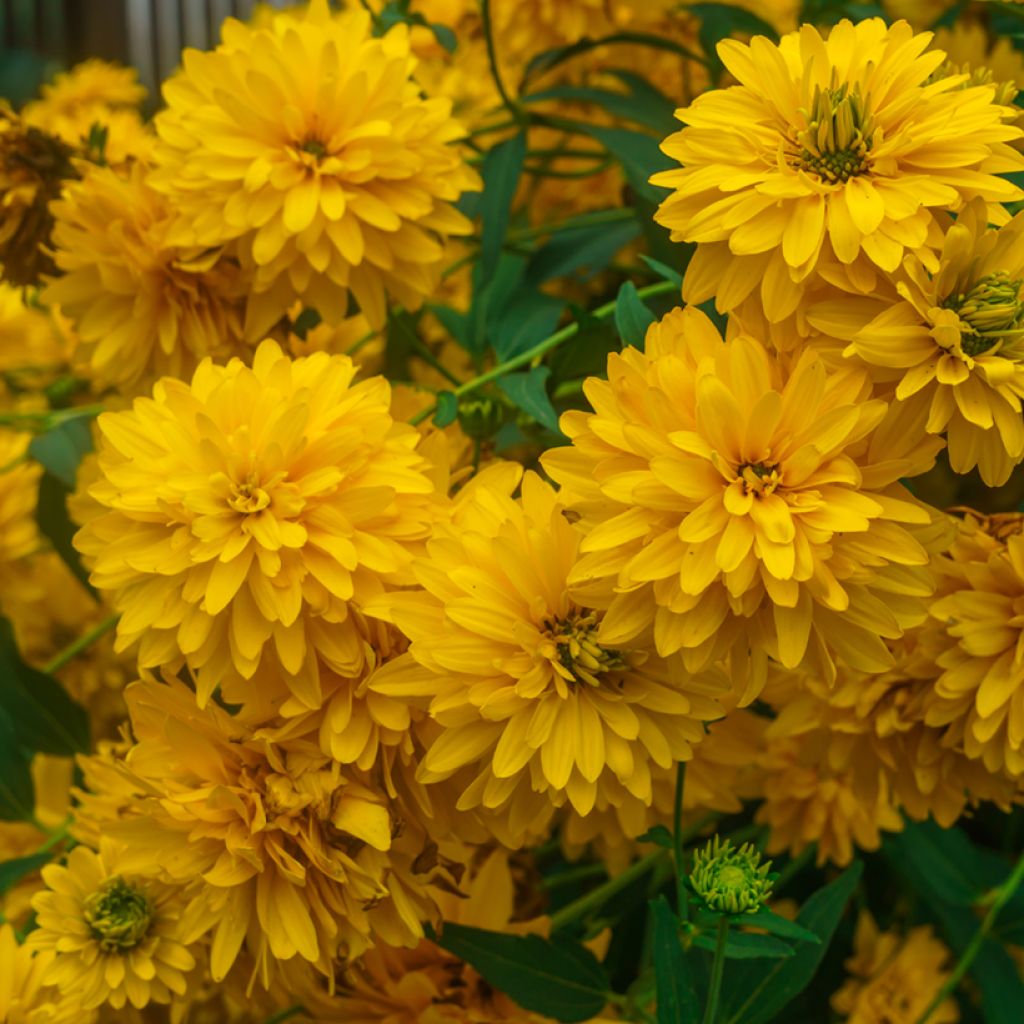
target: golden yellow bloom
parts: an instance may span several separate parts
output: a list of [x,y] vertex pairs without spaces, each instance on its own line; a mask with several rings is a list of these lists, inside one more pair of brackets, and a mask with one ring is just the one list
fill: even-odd
[[68,338],[50,311],[26,302],[24,290],[0,281],[0,372],[8,385],[20,390],[38,391],[50,384],[65,367],[69,354]]
[[94,1024],[96,1015],[94,1011],[84,1009],[78,999],[64,996],[45,982],[45,977],[53,963],[54,955],[50,953],[37,954],[27,945],[19,945],[13,927],[5,923],[0,925],[0,1024]]
[[[999,230],[989,228],[985,203],[978,199],[968,205],[946,232],[937,267],[929,267],[916,257],[908,256],[895,277],[899,297],[872,317],[868,306],[867,322],[853,334],[845,355],[861,360],[886,383],[895,384],[895,399],[927,410],[926,431],[947,436],[950,464],[957,473],[965,473],[977,466],[986,484],[1000,486],[1024,457],[1024,422],[1021,399],[1024,394],[1024,214],[1019,214]],[[846,316],[853,321],[858,307],[856,298],[846,298]]]
[[631,347],[608,358],[609,381],[590,379],[584,389],[595,413],[569,412],[561,422],[573,445],[549,451],[542,460],[548,472],[569,491],[586,533],[569,581],[587,600],[609,606],[597,635],[600,644],[629,644],[651,633],[661,656],[682,652],[688,668],[695,671],[732,651],[732,672],[748,679],[743,701],[751,700],[762,684],[768,656],[791,668],[805,661],[826,678],[834,676],[834,655],[865,672],[882,671],[892,664],[884,641],[925,618],[925,599],[933,589],[926,552],[912,531],[930,522],[930,515],[897,481],[929,466],[940,443],[920,436],[920,424],[871,399],[867,374],[848,367],[829,373],[813,350],[792,359],[769,353],[759,341],[739,334],[724,343],[705,315],[691,308],[672,312],[648,331],[645,353]]
[[470,232],[469,221],[452,206],[464,190],[479,188],[479,179],[453,144],[462,134],[446,98],[424,98],[411,74],[415,66],[406,26],[397,25],[382,38],[372,38],[369,13],[360,10],[331,15],[325,0],[313,0],[303,18],[280,16],[258,29],[230,19],[224,23],[222,44],[213,52],[185,51],[184,70],[164,84],[167,107],[155,120],[163,144],[154,180],[181,213],[177,241],[204,246],[230,246],[252,278],[245,333],[258,340],[298,297],[333,322],[348,314],[350,294],[374,328],[383,325],[389,297],[414,310],[437,285],[444,236]]
[[86,829],[97,829],[126,843],[121,869],[192,886],[189,941],[211,932],[210,970],[215,982],[227,977],[244,945],[252,958],[250,984],[257,980],[268,989],[277,975],[279,963],[298,957],[329,976],[335,956],[357,957],[374,941],[411,946],[422,936],[421,921],[435,914],[427,886],[432,873],[444,871],[447,864],[414,821],[386,794],[383,778],[345,768],[308,743],[273,744],[213,703],[200,711],[190,690],[180,683],[135,683],[127,693],[136,745],[120,760],[93,758],[85,763],[86,777],[96,795],[85,795],[80,814]]
[[969,757],[981,759],[988,771],[1019,776],[1024,772],[1024,645],[1020,644],[1024,621],[1024,537],[1018,517],[1015,532],[994,538],[985,531],[986,522],[968,513],[959,524],[959,534],[948,555],[937,559],[938,599],[931,605],[929,624],[922,641],[941,671],[927,701],[926,722],[947,729],[947,742],[963,749]]
[[128,1003],[139,1009],[151,1002],[170,1003],[172,994],[180,996],[186,992],[186,975],[195,965],[195,959],[182,940],[182,895],[180,890],[122,871],[120,852],[111,847],[98,853],[80,844],[69,853],[66,866],[51,863],[42,872],[47,889],[33,899],[38,926],[27,940],[32,949],[54,952],[55,956],[43,979],[67,995],[79,998],[84,1009],[92,1009],[107,1003],[118,1010]]
[[250,350],[241,345],[244,283],[237,266],[210,253],[182,249],[169,241],[176,210],[167,198],[149,186],[146,169],[137,163],[123,176],[107,168],[92,168],[81,181],[71,184],[52,207],[54,258],[61,275],[44,290],[44,301],[60,305],[76,324],[79,341],[76,359],[96,390],[112,388],[134,395],[160,376],[189,377],[203,357],[226,358]]
[[118,626],[119,651],[138,643],[139,666],[149,668],[186,663],[195,675],[201,705],[220,684],[229,700],[243,704],[256,669],[284,672],[294,697],[311,709],[322,704],[317,659],[339,674],[356,676],[366,661],[358,625],[350,611],[392,583],[408,582],[412,546],[427,537],[436,499],[427,461],[417,451],[419,432],[389,417],[389,384],[379,377],[352,385],[355,369],[349,357],[319,353],[292,361],[284,356],[275,342],[260,345],[251,370],[236,359],[221,367],[204,360],[189,384],[168,378],[156,383],[153,399],[137,399],[132,410],[101,415],[100,479],[89,492],[106,510],[81,529],[75,543],[93,562],[92,580],[123,614]]
[[[842,1015],[846,1024],[915,1024],[949,976],[950,951],[934,934],[930,926],[916,927],[904,934],[894,931],[880,932],[869,912],[864,910],[858,919],[854,943],[854,955],[845,962],[850,977],[831,999],[833,1009]],[[951,996],[934,1009],[928,1019],[936,1024],[954,1024],[961,1019],[956,1001]]]
[[34,515],[38,497],[38,484],[42,471],[41,466],[27,457],[31,435],[0,428],[0,578],[6,585],[18,581],[22,571],[18,563],[35,550],[40,541]]
[[678,115],[688,126],[665,141],[663,149],[683,166],[657,175],[651,180],[674,190],[657,215],[676,240],[699,243],[684,280],[684,299],[694,304],[715,296],[719,310],[733,309],[758,286],[768,319],[779,322],[794,312],[808,283],[821,274],[866,294],[873,292],[879,273],[893,273],[908,251],[926,258],[935,241],[934,210],[956,210],[976,195],[991,203],[991,217],[1006,219],[1000,203],[1024,196],[1022,191],[997,174],[1024,169],[1024,158],[1008,144],[1024,138],[1021,128],[1005,122],[1016,112],[995,103],[993,86],[964,87],[964,75],[929,80],[946,56],[938,50],[924,52],[931,38],[900,22],[890,27],[877,18],[836,24],[826,40],[809,24],[775,44],[757,36],[747,45],[728,40],[719,45],[720,57],[740,85],[704,93]]
[[5,281],[20,286],[37,284],[44,273],[55,270],[48,247],[53,217],[48,210],[48,203],[59,195],[64,180],[77,175],[71,160],[73,151],[58,138],[24,123],[4,101],[0,100],[0,270]]
[[368,683],[369,688],[392,696],[418,699],[440,727],[419,768],[418,779],[428,785],[457,775],[464,787],[457,809],[476,811],[508,846],[542,833],[556,808],[568,802],[583,817],[592,810],[606,786],[621,787],[645,804],[652,801],[650,764],[667,768],[690,757],[704,734],[703,723],[724,713],[717,699],[728,687],[720,674],[691,677],[678,665],[636,649],[604,647],[598,640],[602,616],[570,599],[567,583],[577,559],[580,538],[566,518],[553,490],[532,473],[525,475],[520,503],[509,497],[521,474],[514,464],[499,464],[479,475],[460,493],[451,526],[428,543],[428,557],[413,564],[422,590],[390,594],[367,610],[389,615],[411,641],[410,653],[390,661]]
[[1024,57],[1008,38],[1002,36],[992,37],[983,24],[958,19],[951,27],[942,27],[935,31],[933,46],[946,53],[948,61],[956,68],[974,73],[987,72],[991,75],[991,81],[998,86],[1012,85],[1017,88],[1024,88]]

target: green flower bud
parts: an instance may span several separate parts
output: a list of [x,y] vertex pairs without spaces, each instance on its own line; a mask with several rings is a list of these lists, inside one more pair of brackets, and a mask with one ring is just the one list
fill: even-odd
[[768,899],[776,876],[769,874],[771,861],[761,863],[761,854],[749,843],[737,849],[728,840],[722,841],[716,836],[703,849],[695,852],[689,882],[693,891],[710,911],[731,915],[756,912]]

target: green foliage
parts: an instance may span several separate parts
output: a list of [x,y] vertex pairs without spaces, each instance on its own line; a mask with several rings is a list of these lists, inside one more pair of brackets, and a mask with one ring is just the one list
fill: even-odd
[[523,168],[527,147],[526,133],[522,130],[511,138],[500,143],[490,150],[485,158],[482,173],[484,184],[480,213],[482,225],[482,235],[480,255],[480,271],[485,281],[495,272],[508,227],[512,203]]
[[548,366],[537,366],[528,371],[506,375],[497,381],[498,387],[514,404],[547,429],[560,434],[558,418],[547,392],[545,385],[551,371]]
[[656,321],[656,317],[639,297],[636,287],[631,281],[626,281],[620,288],[616,302],[615,315],[615,323],[624,345],[642,348],[648,327]]
[[[689,1024],[699,1018],[700,1006],[694,979],[696,958],[684,956],[680,938],[679,923],[663,895],[649,904],[653,922],[653,943],[657,1001],[657,1024]],[[671,847],[671,835],[668,842]]]
[[30,770],[31,755],[19,745],[17,727],[7,714],[0,710],[0,821],[30,821],[34,813],[34,788]]
[[23,879],[48,863],[52,859],[51,852],[43,851],[0,863],[0,896]]

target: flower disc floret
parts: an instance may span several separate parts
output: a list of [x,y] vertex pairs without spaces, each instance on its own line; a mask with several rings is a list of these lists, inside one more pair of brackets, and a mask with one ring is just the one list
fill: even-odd
[[382,327],[389,297],[414,310],[438,285],[443,240],[449,235],[470,233],[470,223],[453,205],[463,192],[479,187],[479,180],[454,144],[462,134],[448,99],[424,97],[412,75],[416,65],[406,25],[397,25],[380,38],[372,37],[370,14],[361,10],[330,14],[326,0],[314,0],[302,15],[280,14],[252,27],[230,19],[224,25],[221,45],[211,53],[186,50],[182,70],[163,86],[168,108],[155,118],[162,145],[154,180],[180,212],[178,242],[206,247],[230,246],[252,279],[245,333],[258,340],[298,297],[336,324],[348,313],[350,294],[373,327]]
[[157,383],[152,398],[137,399],[131,410],[101,415],[100,479],[88,492],[101,510],[78,534],[76,544],[92,561],[92,579],[123,614],[118,626],[119,650],[138,644],[139,665],[149,668],[186,664],[195,673],[200,704],[220,685],[237,703],[260,697],[245,688],[261,668],[280,673],[301,705],[316,709],[322,701],[318,664],[350,677],[359,674],[366,659],[358,619],[349,612],[390,585],[406,582],[413,548],[428,535],[436,501],[429,463],[418,451],[419,433],[390,419],[390,387],[380,377],[353,384],[355,369],[350,358],[319,353],[291,361],[269,340],[259,347],[251,370],[236,359],[221,367],[204,360],[189,384],[168,378]]
[[711,842],[694,853],[689,882],[693,891],[710,911],[732,915],[755,913],[766,903],[774,884],[774,877],[770,875],[771,861],[761,863],[761,856],[750,843],[735,849],[729,840],[723,841],[716,835]]

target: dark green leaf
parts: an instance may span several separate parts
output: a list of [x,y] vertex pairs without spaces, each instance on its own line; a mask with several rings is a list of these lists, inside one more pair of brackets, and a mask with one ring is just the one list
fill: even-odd
[[309,307],[305,307],[301,311],[292,324],[292,330],[300,339],[305,340],[309,331],[317,327],[322,321],[321,314],[315,308]]
[[816,944],[820,944],[820,938],[813,932],[763,907],[755,913],[744,915],[736,921],[736,925],[761,928],[767,932],[782,937]]
[[467,348],[468,320],[467,314],[450,307],[442,305],[428,305],[428,309],[440,322],[444,328],[461,347]]
[[640,253],[639,258],[653,270],[663,279],[676,284],[681,288],[683,280],[682,274],[668,265],[645,254]]
[[[725,955],[727,959],[758,959],[767,958],[776,959],[792,957],[795,952],[791,946],[779,939],[769,935],[760,935],[741,932],[731,928],[726,939]],[[716,948],[717,940],[715,935],[704,932],[694,937],[693,944],[698,948],[714,952]]]
[[75,576],[91,593],[96,594],[88,580],[88,573],[82,564],[80,557],[73,545],[73,538],[77,530],[69,515],[67,501],[70,491],[60,480],[49,472],[45,472],[40,480],[36,519],[41,532],[50,542],[54,549]]
[[548,336],[555,330],[564,309],[564,303],[560,300],[531,288],[524,287],[513,294],[503,306],[503,315],[497,318],[490,332],[491,342],[499,361],[505,361],[524,352]]
[[0,708],[16,726],[18,744],[28,751],[68,756],[89,750],[90,742],[88,717],[84,709],[73,700],[55,679],[25,664],[22,660],[9,622],[0,619]]
[[88,417],[82,416],[67,419],[52,430],[33,438],[29,446],[29,453],[70,490],[75,489],[77,470],[83,456],[92,450],[92,437]]
[[648,842],[670,850],[674,849],[674,841],[672,833],[665,825],[655,825],[646,832],[637,838],[636,842]]
[[446,923],[437,939],[438,944],[474,967],[490,985],[507,995],[525,1009],[571,1024],[589,1019],[603,1010],[607,1000],[608,980],[599,962],[585,947],[565,940],[549,940],[536,935],[512,935]]
[[[588,103],[592,103],[614,115],[655,130],[663,135],[669,134],[676,125],[673,104],[649,84],[646,91],[614,92],[610,90],[579,86],[561,85],[535,93],[522,99],[524,104],[548,102],[554,100]],[[636,82],[647,84],[643,79],[636,78]]]
[[700,1006],[691,974],[692,963],[684,954],[679,937],[678,922],[663,895],[650,903],[653,919],[653,951],[657,990],[657,1024],[692,1024],[700,1018]]
[[457,37],[453,30],[447,26],[439,23],[430,23],[429,26],[438,42],[448,53],[454,53],[457,47]]
[[555,433],[560,433],[557,414],[547,393],[546,382],[550,374],[550,368],[546,366],[539,366],[525,372],[509,374],[497,380],[497,385],[512,402],[543,426]]
[[862,872],[862,864],[857,860],[837,879],[814,894],[805,902],[797,916],[797,923],[819,937],[821,945],[801,944],[792,957],[764,966],[751,964],[736,966],[729,976],[723,998],[722,1020],[732,1024],[766,1024],[809,984],[825,954],[826,950]]
[[527,145],[525,132],[521,132],[492,148],[485,158],[482,171],[484,185],[480,212],[482,229],[480,266],[484,281],[488,280],[496,269],[507,232],[512,204],[524,163]]
[[602,143],[621,165],[629,183],[635,192],[654,203],[660,203],[665,196],[665,191],[650,184],[649,179],[654,173],[671,168],[675,164],[660,148],[659,140],[645,133],[621,128],[611,128],[580,123],[576,126],[582,131]]
[[432,423],[439,428],[444,428],[455,422],[458,415],[458,399],[454,392],[445,390],[438,393],[436,397],[437,408]]
[[626,280],[620,288],[616,301],[614,316],[617,328],[624,345],[642,348],[648,327],[656,321],[656,317],[642,301],[634,284]]
[[525,281],[534,287],[554,278],[565,276],[578,270],[585,269],[587,279],[606,268],[623,248],[637,237],[641,229],[635,218],[619,222],[580,226],[561,231],[553,236],[531,256],[526,272]]
[[53,856],[52,852],[47,851],[0,862],[0,895],[2,895],[21,880],[49,863]]
[[31,756],[19,745],[15,726],[6,713],[0,707],[0,820],[15,821],[31,821],[34,815],[34,787],[30,770]]
[[989,886],[977,871],[975,849],[965,834],[958,829],[944,829],[930,821],[918,823],[908,821],[903,831],[886,837],[885,852],[914,886],[931,900],[938,900],[952,905],[971,906]]
[[576,335],[556,349],[550,361],[553,380],[560,381],[592,375],[605,376],[608,354],[620,349],[620,342],[613,323],[607,319],[599,319],[582,310],[574,310],[579,327]]

